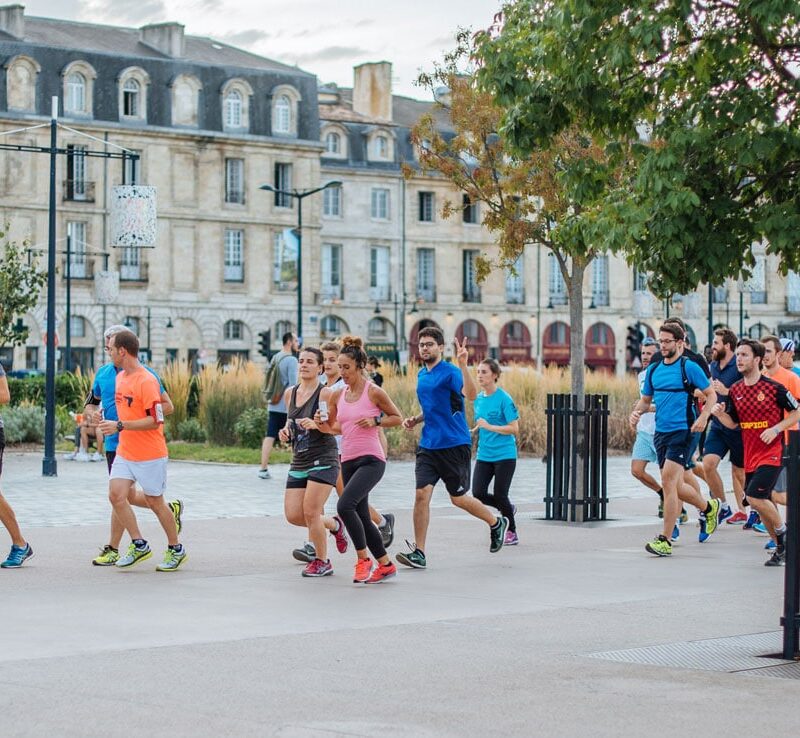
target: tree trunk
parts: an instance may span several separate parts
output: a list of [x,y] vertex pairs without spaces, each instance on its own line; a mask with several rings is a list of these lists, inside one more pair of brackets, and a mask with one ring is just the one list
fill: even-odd
[[572,264],[572,269],[568,282],[570,322],[570,353],[571,393],[577,397],[578,407],[582,409],[585,389],[584,373],[585,369],[585,349],[583,319],[583,283],[586,266],[573,259]]

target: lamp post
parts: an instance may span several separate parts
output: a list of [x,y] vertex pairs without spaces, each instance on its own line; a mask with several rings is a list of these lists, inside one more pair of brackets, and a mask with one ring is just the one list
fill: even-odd
[[296,199],[298,204],[297,239],[298,243],[297,250],[297,337],[302,339],[302,201],[307,197],[328,188],[341,186],[343,182],[335,180],[315,188],[304,190],[283,190],[268,184],[260,185],[260,189]]

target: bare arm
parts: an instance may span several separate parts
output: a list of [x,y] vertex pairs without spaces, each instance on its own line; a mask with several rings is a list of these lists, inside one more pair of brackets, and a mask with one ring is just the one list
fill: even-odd
[[394,403],[385,391],[381,388],[374,384],[369,386],[369,399],[383,412],[384,416],[380,423],[381,427],[388,428],[399,426],[403,421],[400,412]]
[[649,411],[652,400],[651,396],[642,395],[636,404],[629,418],[630,426],[635,429],[638,424],[641,415]]
[[161,393],[161,401],[163,414],[165,417],[172,414],[174,411],[174,406],[166,390]]
[[709,385],[706,389],[702,391],[704,396],[704,404],[702,412],[690,429],[693,432],[702,432],[705,428],[707,424],[713,408],[716,402],[716,393],[712,385]]
[[10,392],[8,384],[7,377],[4,375],[0,377],[0,405],[8,404],[10,401]]
[[477,421],[473,430],[482,429],[503,435],[510,435],[517,436],[519,432],[519,420],[514,420],[505,425],[495,425],[489,424],[485,419],[481,418]]

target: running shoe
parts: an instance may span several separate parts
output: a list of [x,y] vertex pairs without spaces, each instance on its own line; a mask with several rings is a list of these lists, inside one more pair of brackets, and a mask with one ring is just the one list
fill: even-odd
[[387,548],[392,544],[394,537],[394,532],[395,518],[394,514],[386,513],[383,515],[385,522],[383,526],[379,526],[379,530],[381,534],[383,546]]
[[765,543],[764,549],[768,551],[774,551],[777,549],[777,545],[775,541],[770,539],[766,544]]
[[753,531],[760,534],[767,534],[768,532],[765,525],[761,522],[757,522],[759,523],[754,524],[752,528]]
[[295,560],[306,563],[311,563],[316,560],[317,560],[315,547],[312,543],[308,542],[303,545],[303,548],[294,549],[292,553]]
[[424,552],[417,548],[415,544],[411,544],[407,539],[406,543],[410,551],[397,554],[396,559],[400,563],[411,568],[422,569],[426,569],[426,558]]
[[689,521],[689,517],[688,513],[685,508],[683,508],[679,516],[679,524],[684,524],[688,522]]
[[504,516],[500,516],[497,520],[496,524],[490,528],[490,552],[494,553],[500,550],[504,544],[505,536],[509,523],[508,519]]
[[333,569],[329,560],[323,562],[321,559],[313,558],[301,572],[302,577],[320,577],[332,575]]
[[18,546],[12,544],[10,551],[6,560],[0,563],[0,568],[20,568],[27,559],[33,557],[34,553],[32,548],[29,543],[26,543],[24,547]]
[[334,520],[337,522],[338,526],[336,530],[330,533],[335,539],[337,550],[341,555],[346,552],[348,548],[348,541],[345,528],[342,521],[338,516],[334,516]]
[[152,555],[152,551],[147,543],[143,548],[137,548],[135,544],[131,543],[125,555],[120,557],[115,564],[116,567],[121,568],[129,568],[140,562],[150,558]]
[[755,524],[760,522],[760,516],[756,511],[752,510],[750,511],[747,521],[744,523],[743,528],[745,530],[752,529]]
[[177,570],[188,557],[184,547],[182,546],[180,552],[168,546],[161,564],[156,567],[156,571],[163,572],[171,572]]
[[177,533],[180,534],[182,529],[182,520],[181,518],[184,506],[183,502],[179,498],[168,503],[168,506],[174,517],[176,525]]
[[785,565],[785,551],[780,551],[776,550],[772,555],[765,563],[764,565],[770,567],[779,567]]
[[679,539],[680,535],[680,528],[678,524],[676,524],[673,529],[673,531],[671,537],[671,542],[675,542]]
[[658,505],[658,517],[659,519],[663,519],[663,501],[660,501]]
[[716,531],[718,523],[718,518],[720,505],[719,500],[712,499],[707,502],[711,506],[711,510],[706,514],[700,514],[700,531],[698,537],[700,543],[704,542]]
[[519,540],[516,532],[508,530],[505,535],[504,546],[515,546],[519,544]]
[[80,462],[90,462],[90,457],[88,453],[84,451],[79,451],[75,456],[74,460]]
[[720,525],[727,520],[733,516],[733,512],[729,505],[724,505],[726,506],[721,506],[718,516],[718,525]]
[[75,460],[78,452],[74,451],[72,452],[64,453],[61,457],[65,460]]
[[672,556],[672,545],[667,539],[662,536],[658,536],[654,539],[646,544],[645,548],[648,552],[660,557]]
[[396,566],[391,562],[387,564],[379,564],[372,572],[370,576],[365,583],[370,584],[380,582],[392,577],[396,576],[397,572]]
[[373,564],[371,559],[368,558],[364,559],[358,559],[355,568],[353,580],[354,583],[365,583],[370,577],[372,572]]
[[105,456],[102,454],[98,452],[94,452],[90,457],[90,461],[93,462],[105,461]]
[[748,516],[744,513],[740,511],[736,511],[726,522],[726,524],[736,525],[743,524],[748,520]]
[[101,550],[101,554],[92,560],[92,564],[96,566],[113,566],[120,558],[118,550],[109,545],[105,545]]
[[258,473],[258,477],[261,479],[271,479],[271,475],[268,469],[260,469]]

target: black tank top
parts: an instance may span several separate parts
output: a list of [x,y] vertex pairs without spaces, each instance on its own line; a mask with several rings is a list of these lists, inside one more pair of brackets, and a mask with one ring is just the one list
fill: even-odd
[[292,387],[287,414],[292,435],[293,456],[291,466],[295,470],[307,470],[315,467],[330,466],[338,466],[339,456],[335,437],[330,434],[323,433],[315,429],[306,430],[299,426],[296,421],[303,418],[313,418],[319,406],[319,399],[323,386],[319,386],[303,405],[297,407],[297,393],[299,385]]

